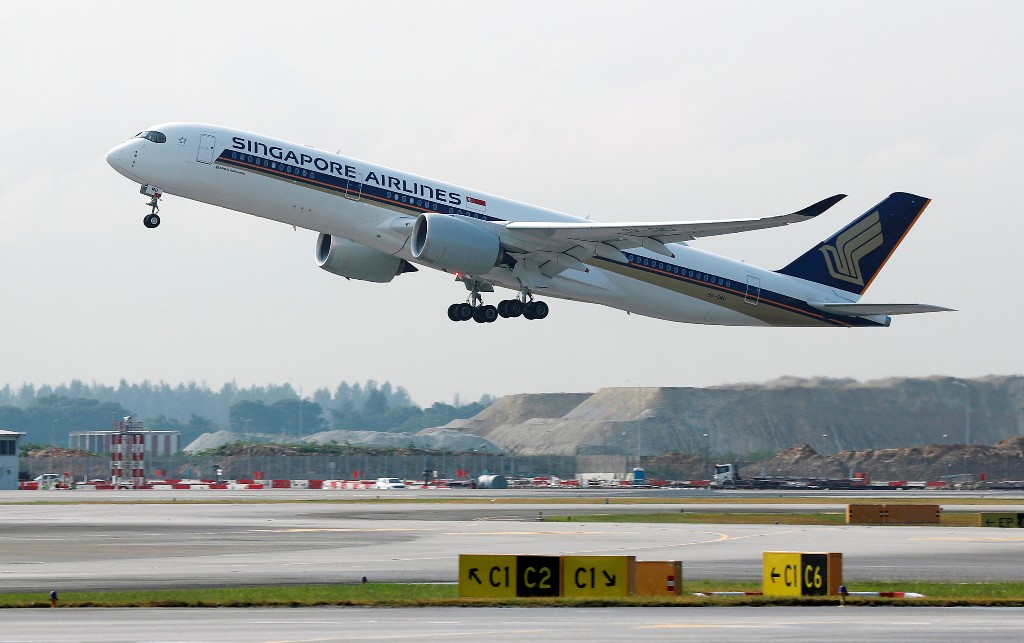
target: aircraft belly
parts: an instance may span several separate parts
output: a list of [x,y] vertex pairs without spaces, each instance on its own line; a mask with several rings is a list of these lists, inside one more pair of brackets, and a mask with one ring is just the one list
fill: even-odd
[[621,298],[623,294],[618,284],[614,283],[604,271],[592,269],[588,272],[576,270],[567,270],[552,278],[550,290],[558,293],[560,297],[585,301],[592,300],[614,300]]
[[355,222],[372,219],[374,208],[333,195],[283,181],[268,184],[267,179],[258,175],[220,168],[216,166],[202,166],[202,180],[169,181],[164,188],[166,192],[287,224],[325,233],[348,237],[354,236]]

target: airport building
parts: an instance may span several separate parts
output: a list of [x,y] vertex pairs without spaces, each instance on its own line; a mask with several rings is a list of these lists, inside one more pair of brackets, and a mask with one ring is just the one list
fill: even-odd
[[4,430],[0,430],[0,490],[17,490],[19,469],[18,460],[18,440],[26,434]]
[[[180,432],[164,430],[140,430],[136,431],[143,434],[144,450],[147,457],[163,456],[172,455],[180,451]],[[115,434],[120,432],[107,430],[108,431],[87,431],[73,432],[69,433],[68,447],[99,454],[111,452]]]

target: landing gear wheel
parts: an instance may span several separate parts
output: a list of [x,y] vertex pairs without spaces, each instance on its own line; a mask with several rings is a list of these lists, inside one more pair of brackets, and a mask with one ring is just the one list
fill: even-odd
[[448,307],[447,315],[448,313],[448,318],[452,321],[461,321],[458,315],[458,308],[459,304],[453,304]]
[[496,320],[498,315],[497,310],[494,306],[484,305],[486,306],[480,306],[475,309],[473,313],[473,319],[478,323],[490,323]]
[[524,306],[522,314],[523,317],[528,320],[532,320],[536,319],[534,311],[535,306],[532,301]]
[[523,303],[516,299],[504,301],[507,318],[508,317],[517,317],[523,314]]
[[543,319],[547,317],[549,312],[549,306],[544,302],[542,301],[532,302],[533,310],[533,314],[535,319]]
[[156,228],[160,223],[160,216],[154,213],[150,213],[152,214],[147,214],[144,218],[144,224],[146,228]]
[[474,309],[469,303],[459,303],[461,304],[456,304],[457,308],[455,312],[457,317],[456,321],[464,321],[468,320],[474,316]]
[[501,300],[497,306],[497,311],[499,315],[503,318],[508,318],[509,316],[507,313],[507,300]]

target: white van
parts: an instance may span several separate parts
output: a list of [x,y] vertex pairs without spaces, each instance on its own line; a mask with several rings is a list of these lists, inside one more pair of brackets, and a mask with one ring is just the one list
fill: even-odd
[[383,477],[376,480],[375,487],[378,489],[405,489],[406,487],[405,483],[401,480],[397,478],[391,478]]
[[49,490],[58,486],[62,482],[62,477],[56,473],[44,473],[33,480],[38,483],[38,488],[42,490]]

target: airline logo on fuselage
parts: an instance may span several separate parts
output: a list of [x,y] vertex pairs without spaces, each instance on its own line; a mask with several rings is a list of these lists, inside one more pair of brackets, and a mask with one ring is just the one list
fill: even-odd
[[864,277],[860,265],[862,259],[883,244],[883,236],[879,213],[876,211],[837,236],[835,245],[826,245],[821,247],[827,269],[832,277],[858,285],[864,286]]
[[275,145],[270,145],[235,135],[232,139],[232,148],[246,153],[270,158],[287,164],[291,164],[348,179],[355,182],[376,185],[384,189],[408,194],[451,205],[462,205],[464,197],[458,193],[451,192],[445,189],[373,171],[368,172],[362,177],[356,167],[318,156],[314,156],[304,151],[298,152]]

